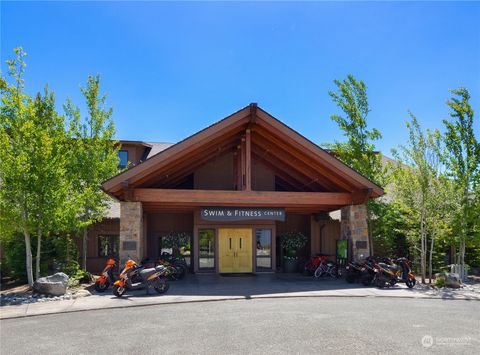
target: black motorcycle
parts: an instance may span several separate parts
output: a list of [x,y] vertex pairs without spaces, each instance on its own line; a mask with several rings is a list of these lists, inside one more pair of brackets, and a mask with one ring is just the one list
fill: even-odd
[[171,272],[169,274],[169,280],[179,280],[184,278],[188,270],[188,266],[186,262],[184,257],[180,256],[174,256],[169,253],[164,252],[157,260],[157,265],[162,265],[170,268]]
[[357,281],[361,280],[361,278],[363,274],[362,269],[364,268],[364,264],[363,262],[359,262],[351,261],[346,265],[345,270],[345,278],[346,282],[351,283],[357,282]]
[[365,286],[370,286],[375,278],[376,271],[375,270],[376,261],[374,257],[367,257],[361,269],[361,273],[360,282]]

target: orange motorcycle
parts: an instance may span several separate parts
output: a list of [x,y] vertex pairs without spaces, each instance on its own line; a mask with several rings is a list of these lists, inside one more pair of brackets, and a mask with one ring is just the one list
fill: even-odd
[[110,287],[110,285],[114,283],[114,278],[113,271],[116,265],[116,263],[114,259],[108,259],[108,260],[104,268],[100,277],[96,279],[95,285],[94,287],[97,292],[103,292]]
[[130,259],[126,262],[125,266],[120,275],[120,279],[115,282],[113,288],[113,294],[118,297],[121,297],[125,294],[126,290],[133,290],[145,288],[148,295],[150,288],[154,288],[158,294],[162,294],[168,291],[169,287],[169,283],[167,282],[168,270],[165,266],[159,265],[153,268],[144,268],[140,266],[134,261]]

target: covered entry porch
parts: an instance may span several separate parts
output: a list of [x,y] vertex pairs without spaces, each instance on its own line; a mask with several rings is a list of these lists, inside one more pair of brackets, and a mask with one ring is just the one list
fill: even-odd
[[[284,265],[283,258],[285,250],[281,247],[280,239],[283,234],[290,232],[299,232],[307,237],[307,243],[297,254],[299,260],[305,260],[319,253],[329,255],[331,260],[336,261],[336,240],[349,239],[349,257],[356,258],[360,255],[368,255],[369,252],[365,205],[349,205],[341,207],[342,221],[332,219],[327,211],[312,212],[279,207],[223,207],[157,208],[146,202],[136,202],[121,202],[120,237],[120,262],[122,263],[128,258],[142,259],[147,257],[155,260],[163,253],[177,253],[185,258],[191,272],[200,273],[257,273],[282,271]],[[223,216],[205,217],[205,213],[215,211],[241,214],[245,212],[270,214],[277,213],[276,218],[260,218],[252,219],[246,217],[231,221]]]

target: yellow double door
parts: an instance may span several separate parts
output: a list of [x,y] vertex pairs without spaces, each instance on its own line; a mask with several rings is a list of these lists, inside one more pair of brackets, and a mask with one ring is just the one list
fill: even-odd
[[239,228],[235,229],[231,228],[218,228],[219,248],[219,273],[237,273],[252,272],[252,229]]

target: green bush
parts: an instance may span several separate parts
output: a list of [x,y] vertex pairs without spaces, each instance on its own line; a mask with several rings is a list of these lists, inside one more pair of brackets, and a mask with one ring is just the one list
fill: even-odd
[[52,236],[49,241],[51,246],[49,252],[48,258],[50,262],[51,266],[54,270],[63,272],[70,277],[75,277],[80,269],[80,266],[78,262],[78,251],[77,247],[75,243],[69,235],[64,236]]
[[69,275],[69,287],[73,287],[78,285],[82,283],[89,283],[93,280],[93,276],[90,273],[79,268],[75,274],[71,275]]
[[[63,236],[49,236],[42,239],[42,246],[40,272],[41,276],[45,276],[49,273],[60,271],[65,273],[70,277],[77,278],[77,274],[80,269],[78,262],[78,251],[75,243],[70,236],[61,235]],[[3,240],[3,244],[5,258],[2,264],[2,276],[8,276],[25,283],[27,279],[26,274],[25,245],[23,234],[15,234]],[[36,236],[31,236],[33,273],[35,274],[36,252],[37,240]]]
[[3,239],[4,257],[4,265],[2,265],[3,276],[8,276],[20,281],[26,282],[27,278],[25,256],[25,245],[23,236],[20,234],[15,234],[10,237],[4,240]]
[[307,242],[307,237],[300,232],[288,232],[280,236],[281,245],[285,250],[286,254],[284,255],[288,258],[296,258],[298,250],[299,250],[305,246]]
[[445,278],[441,277],[435,279],[435,285],[439,288],[443,288],[445,285]]

